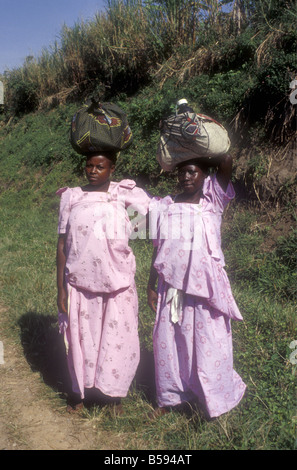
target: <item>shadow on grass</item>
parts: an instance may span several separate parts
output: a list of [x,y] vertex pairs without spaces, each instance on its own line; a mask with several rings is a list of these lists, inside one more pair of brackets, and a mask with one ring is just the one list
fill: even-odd
[[57,320],[55,316],[39,314],[33,311],[30,311],[20,317],[18,324],[20,328],[20,337],[25,357],[32,370],[40,373],[45,383],[59,394],[62,398],[71,392],[71,383],[68,371],[63,336],[59,334]]
[[[71,394],[71,382],[68,371],[63,335],[59,334],[57,320],[56,316],[45,315],[30,311],[23,315],[19,320],[18,324],[20,328],[20,336],[25,358],[34,372],[39,372],[41,375],[45,384],[57,392],[62,399],[65,398]],[[140,363],[135,378],[136,390],[139,390],[149,402],[154,403],[155,395],[154,368],[153,353],[142,349],[141,354]]]

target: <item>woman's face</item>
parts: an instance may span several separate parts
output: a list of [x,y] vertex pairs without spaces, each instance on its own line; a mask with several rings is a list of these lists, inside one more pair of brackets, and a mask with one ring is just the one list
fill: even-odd
[[178,170],[178,180],[181,187],[184,193],[190,194],[194,194],[201,191],[203,187],[204,181],[206,175],[202,169],[198,166],[194,164],[186,164],[179,167]]
[[109,159],[102,155],[97,155],[89,158],[86,163],[85,172],[90,185],[96,187],[101,190],[107,190],[109,185],[110,177],[115,169],[115,165]]

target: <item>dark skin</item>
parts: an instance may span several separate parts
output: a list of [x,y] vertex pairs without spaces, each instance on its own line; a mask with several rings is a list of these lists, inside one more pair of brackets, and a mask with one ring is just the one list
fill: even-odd
[[[226,191],[232,175],[232,160],[231,155],[227,154],[223,156],[201,159],[195,161],[191,160],[178,165],[178,179],[182,192],[176,196],[175,202],[180,203],[185,203],[198,204],[203,194],[203,188],[204,180],[207,175],[207,168],[212,167],[217,167],[216,175],[218,182],[223,190]],[[158,275],[153,265],[156,257],[157,252],[155,247],[153,254],[149,280],[148,283],[147,290],[148,304],[153,311],[156,312],[157,302],[156,282]]]
[[[107,192],[109,188],[110,178],[115,170],[115,164],[103,154],[100,154],[91,156],[86,160],[85,173],[88,180],[88,184],[82,187],[82,191],[92,191]],[[66,263],[65,246],[66,234],[63,234],[58,237],[56,260],[57,270],[57,288],[58,292],[57,301],[59,312],[63,313],[67,313],[67,293],[64,276]]]

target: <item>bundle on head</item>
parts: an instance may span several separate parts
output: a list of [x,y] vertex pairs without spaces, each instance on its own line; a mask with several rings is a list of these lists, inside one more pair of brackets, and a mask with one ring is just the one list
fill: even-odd
[[157,151],[157,160],[164,171],[171,171],[181,162],[202,157],[220,155],[227,153],[230,147],[230,140],[226,129],[219,123],[210,117],[202,114],[196,113],[188,105],[187,100],[180,100],[177,104],[176,113],[167,117],[161,121],[160,130],[160,139]]
[[133,138],[132,132],[129,125],[126,113],[119,107],[115,103],[101,103],[93,99],[79,109],[73,116],[70,131],[70,142],[75,151],[82,155],[99,152],[118,152],[127,148],[132,144]]

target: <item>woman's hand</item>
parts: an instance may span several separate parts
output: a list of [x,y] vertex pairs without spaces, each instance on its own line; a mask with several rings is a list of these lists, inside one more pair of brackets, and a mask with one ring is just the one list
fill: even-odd
[[63,287],[64,288],[59,288],[58,291],[57,301],[58,311],[61,313],[67,313],[67,293],[65,288]]
[[148,304],[152,311],[156,313],[157,306],[158,296],[155,290],[150,287],[152,286],[148,285],[147,290],[147,292]]
[[217,168],[216,175],[219,183],[224,192],[226,191],[232,176],[232,159],[231,155],[227,153],[223,155],[218,156],[204,157],[199,158],[199,162],[208,167]]
[[65,287],[64,276],[66,262],[65,249],[65,235],[60,235],[58,239],[57,248],[56,258],[57,270],[57,287],[58,291],[57,302],[58,309],[60,313],[67,313],[67,291]]

